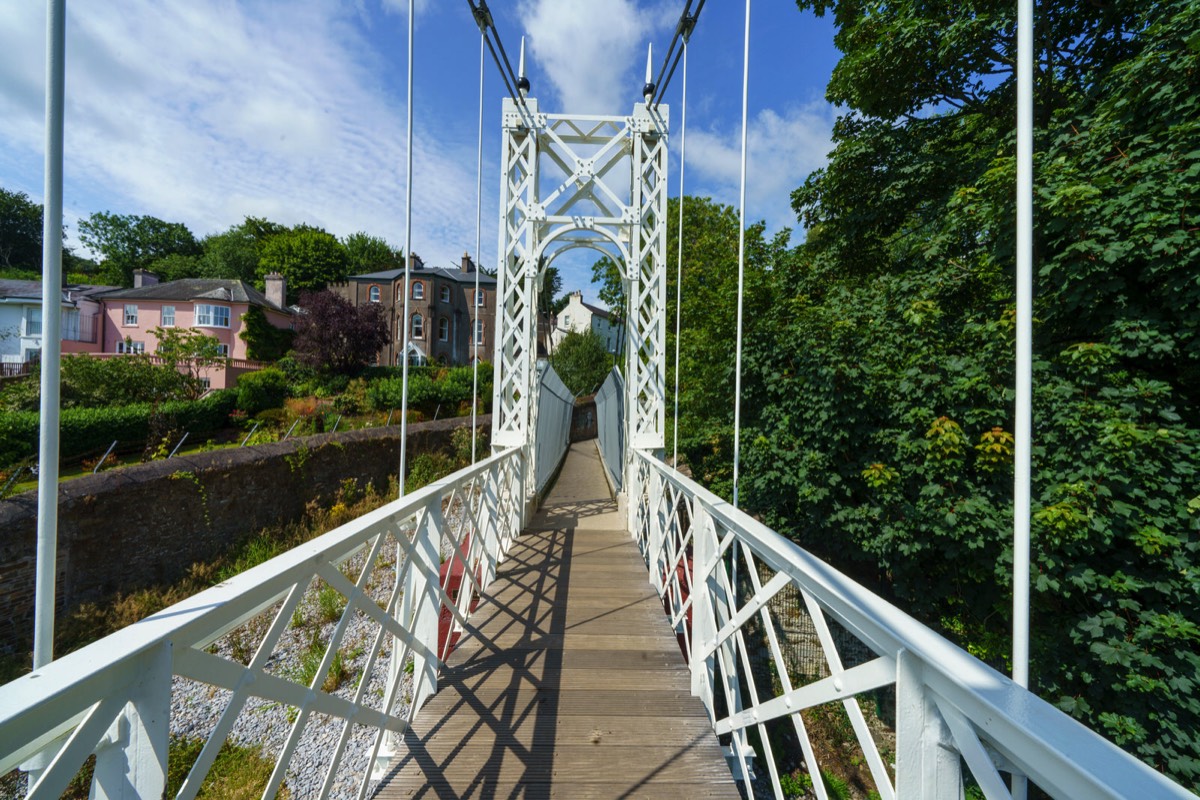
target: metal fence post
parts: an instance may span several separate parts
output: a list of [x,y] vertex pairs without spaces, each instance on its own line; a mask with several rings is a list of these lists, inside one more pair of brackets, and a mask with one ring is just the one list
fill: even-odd
[[716,559],[717,541],[711,518],[703,504],[697,500],[691,525],[693,534],[692,584],[691,589],[692,615],[689,665],[691,672],[691,693],[703,701],[711,721],[715,720],[714,696],[715,654],[707,651],[714,639],[717,631],[710,585],[710,569]]
[[129,702],[96,751],[96,762],[91,796],[95,798],[146,798],[162,796],[166,784],[171,698],[172,668],[172,649],[169,639],[148,652],[138,670],[129,694]]
[[426,507],[414,536],[412,560],[404,595],[412,598],[412,633],[419,643],[428,650],[429,655],[414,652],[413,689],[413,708],[419,710],[426,699],[436,692],[439,665],[438,632],[441,604],[438,593],[440,560],[438,546],[443,528],[441,497],[437,495]]
[[924,683],[922,662],[916,656],[902,649],[897,657],[896,704],[896,796],[931,798],[938,800],[958,800],[962,795],[961,759],[953,744],[952,736]]
[[110,446],[94,468],[92,474],[96,474],[102,465],[115,447],[119,440],[114,440]]

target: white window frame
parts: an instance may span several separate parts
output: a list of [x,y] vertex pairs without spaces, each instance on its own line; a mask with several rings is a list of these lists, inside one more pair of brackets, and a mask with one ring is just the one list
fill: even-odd
[[145,343],[141,341],[135,341],[131,340],[119,339],[117,343],[117,353],[122,354],[144,354],[145,350]]
[[416,300],[424,300],[424,283],[421,281],[416,281],[411,284],[411,299]]
[[475,305],[478,307],[483,307],[485,304],[485,289],[478,289],[475,293]]
[[175,318],[176,314],[176,307],[173,305],[163,305],[161,311],[161,327],[167,328],[176,326]]
[[475,344],[481,346],[484,344],[484,321],[480,319],[475,319]]
[[[194,305],[194,327],[230,328],[230,306],[199,303]],[[223,317],[223,324],[219,318]]]
[[136,327],[138,324],[138,304],[123,304],[123,326],[128,327]]
[[439,341],[445,342],[449,340],[449,334],[450,324],[448,319],[444,316],[439,318],[438,323],[438,335]]
[[369,302],[378,303],[381,301],[381,290],[379,286],[373,285],[368,289]]
[[451,294],[450,287],[446,286],[441,286],[439,292],[441,301],[445,303],[451,302]]
[[218,343],[218,351],[222,357],[229,358],[229,345],[224,343]]
[[410,338],[415,339],[424,339],[424,317],[419,313],[414,313],[411,318],[410,325]]

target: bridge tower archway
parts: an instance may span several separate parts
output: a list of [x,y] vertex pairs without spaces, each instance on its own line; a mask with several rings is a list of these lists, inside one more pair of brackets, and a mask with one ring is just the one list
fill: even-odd
[[668,108],[638,103],[627,117],[541,113],[535,98],[505,99],[502,116],[502,147],[492,441],[495,448],[522,447],[526,453],[527,477],[534,474],[532,441],[536,428],[537,391],[537,295],[546,267],[563,252],[586,247],[613,256],[621,267],[625,294],[625,441],[628,449],[661,449],[664,445],[665,415],[665,359],[667,170]]

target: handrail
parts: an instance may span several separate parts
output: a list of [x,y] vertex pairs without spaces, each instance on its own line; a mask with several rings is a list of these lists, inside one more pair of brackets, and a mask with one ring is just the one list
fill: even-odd
[[[448,476],[47,665],[0,688],[0,775],[22,765],[36,782],[31,797],[58,797],[89,754],[96,752],[95,796],[111,796],[131,784],[139,797],[160,796],[164,785],[173,675],[226,690],[227,706],[178,797],[192,798],[247,700],[257,696],[298,710],[264,797],[273,795],[287,774],[289,759],[313,712],[342,720],[344,732],[322,790],[328,794],[353,724],[376,729],[375,753],[361,777],[359,796],[366,796],[372,766],[379,770],[396,744],[384,741],[383,732],[403,732],[416,710],[436,688],[437,675],[448,648],[439,643],[459,629],[472,592],[460,598],[439,571],[442,559],[453,551],[477,585],[486,586],[522,524],[524,463],[520,449],[510,449]],[[320,669],[308,685],[268,667],[268,658],[317,580],[341,594],[345,605],[324,652]],[[322,687],[349,625],[359,614],[374,624],[374,637],[357,687],[326,692]],[[210,647],[234,630],[261,617],[254,656],[247,664]],[[381,699],[366,693],[370,676],[388,673],[386,696]],[[353,581],[338,569],[358,553],[365,555]],[[397,554],[389,585],[384,563],[385,546],[395,544]],[[449,605],[458,624],[439,632],[438,614]],[[370,582],[383,575],[386,603],[372,595]],[[392,639],[391,661],[380,654],[387,637]],[[401,688],[410,679],[411,702]],[[405,679],[404,663],[410,662],[412,678]]]
[[[650,579],[668,601],[691,656],[693,692],[705,698],[716,732],[733,734],[735,759],[751,752],[746,733],[772,719],[799,718],[800,709],[825,702],[843,702],[856,729],[861,715],[853,695],[897,683],[897,760],[894,786],[863,723],[858,736],[881,796],[960,797],[959,754],[988,798],[1008,795],[997,770],[1024,775],[1054,797],[1186,798],[1192,794],[795,544],[644,451],[635,451],[634,532],[650,565]],[[769,648],[776,667],[787,668],[770,616],[770,602],[786,584],[801,594],[821,640],[832,677],[793,689],[790,674],[783,686],[762,686],[746,675],[748,620],[764,621]],[[842,667],[825,618],[833,618],[879,658],[851,668]],[[930,785],[930,764],[941,764],[941,783]],[[768,764],[777,797],[783,797],[774,763]],[[713,701],[726,692],[724,711]]]

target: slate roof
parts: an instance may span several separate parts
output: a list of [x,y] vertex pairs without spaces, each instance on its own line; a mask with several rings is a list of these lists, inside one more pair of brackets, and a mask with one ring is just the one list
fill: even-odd
[[[411,270],[411,278],[415,279],[420,277],[434,275],[457,283],[474,285],[476,275],[478,274],[480,287],[491,287],[496,285],[497,279],[482,272],[463,272],[459,269],[451,269],[432,267],[423,267]],[[349,276],[349,280],[385,283],[392,282],[403,279],[404,273],[403,267],[379,272]]]
[[132,289],[124,289],[106,295],[106,299],[123,300],[167,300],[183,301],[206,300],[235,303],[247,303],[290,314],[294,313],[290,309],[281,307],[268,300],[265,295],[244,281],[231,279],[183,279]]
[[[40,300],[42,296],[42,281],[11,280],[0,279],[0,300],[9,299],[17,299]],[[99,285],[75,284],[70,284],[64,287],[64,292],[70,292],[72,297],[93,297],[117,290],[119,287]]]
[[581,302],[580,304],[595,315],[607,320],[611,317],[609,311],[592,305],[587,303]]

